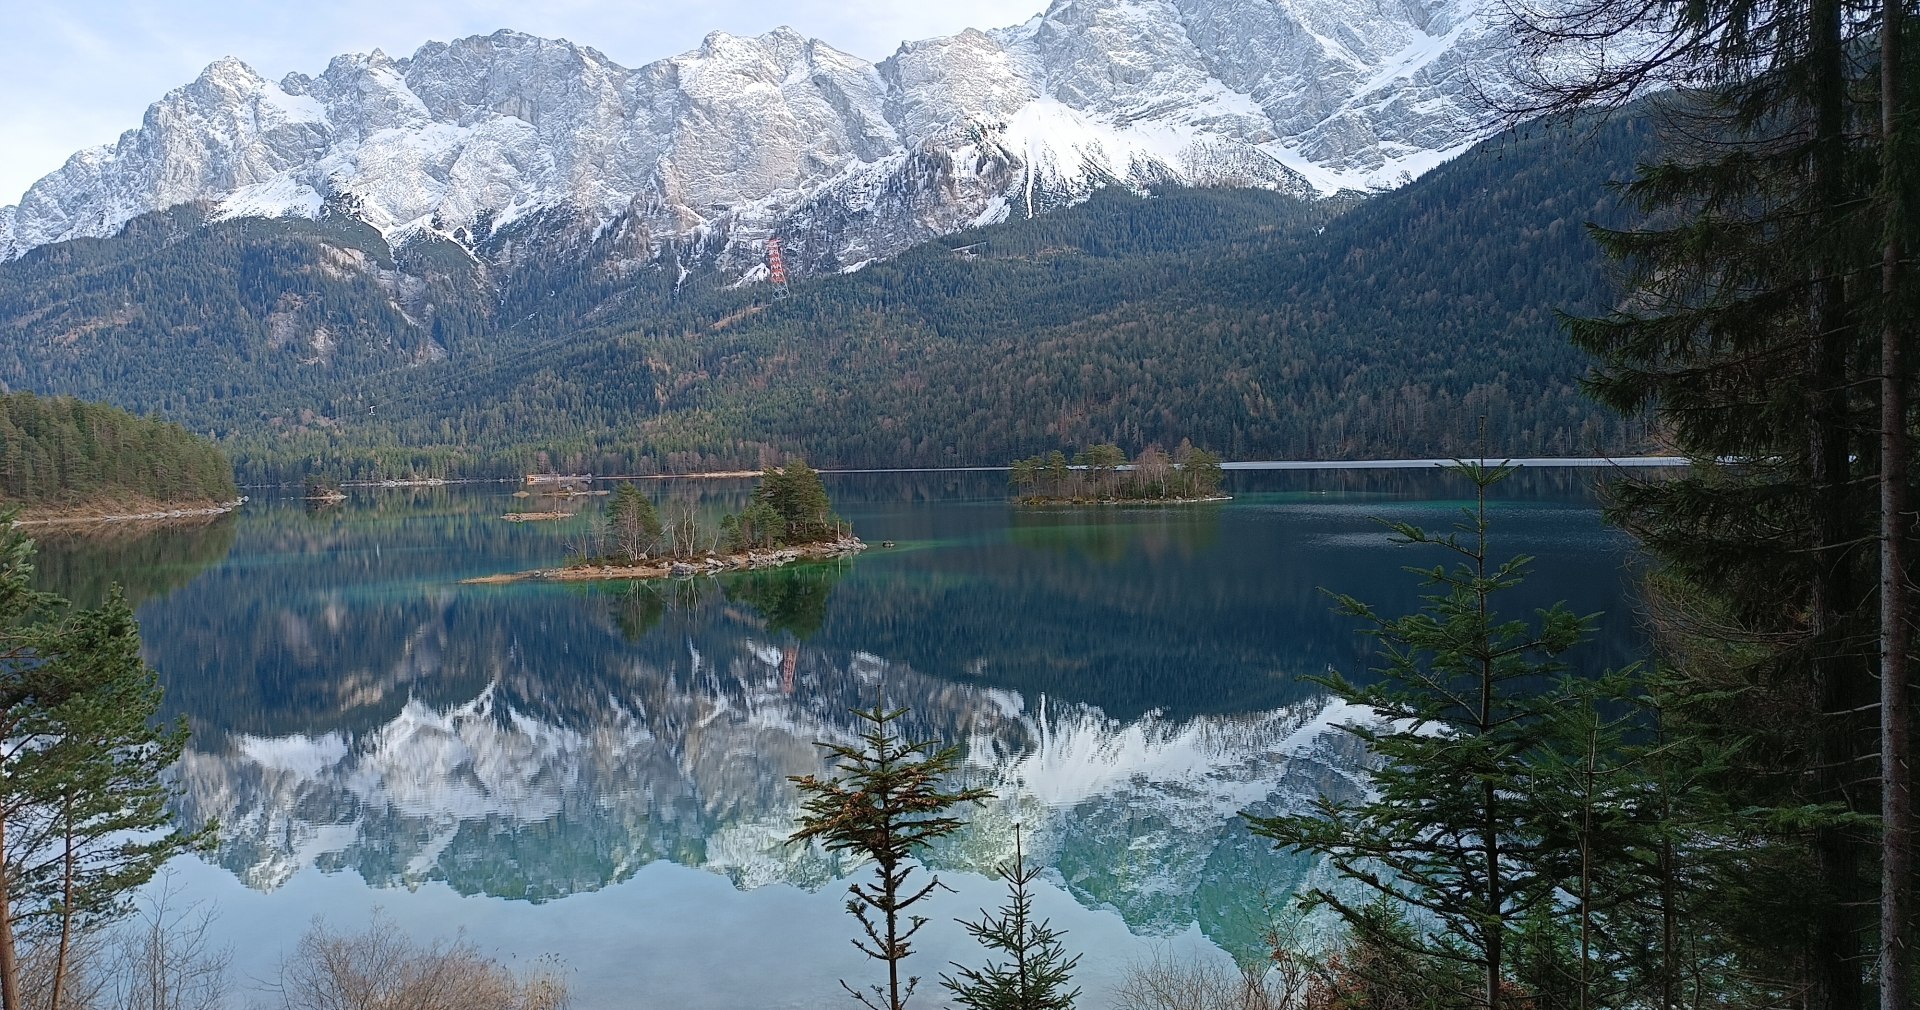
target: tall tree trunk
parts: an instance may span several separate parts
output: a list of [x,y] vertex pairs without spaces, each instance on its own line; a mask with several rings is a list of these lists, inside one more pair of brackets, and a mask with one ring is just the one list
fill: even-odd
[[1577,1003],[1579,1010],[1588,1010],[1591,986],[1590,981],[1592,936],[1592,852],[1594,796],[1594,780],[1597,774],[1597,726],[1590,725],[1584,781],[1580,834],[1580,960]]
[[5,840],[6,818],[0,815],[0,1010],[21,1010],[24,1006],[19,967],[12,924],[10,897],[11,881],[7,878],[5,858],[6,846]]
[[1497,825],[1494,821],[1493,806],[1497,799],[1495,787],[1489,783],[1483,787],[1486,820],[1483,825],[1483,839],[1490,921],[1486,928],[1486,1005],[1489,1010],[1500,1010],[1503,973],[1505,921],[1499,912],[1505,898],[1499,875],[1501,871],[1497,839]]
[[1882,860],[1879,961],[1881,1010],[1908,1010],[1913,1006],[1907,942],[1912,928],[1912,843],[1913,823],[1909,689],[1909,596],[1906,566],[1907,404],[1900,290],[1905,191],[1899,162],[1902,0],[1883,0],[1881,30],[1881,213],[1886,232],[1882,258],[1880,555],[1880,693]]
[[64,849],[62,859],[62,904],[60,916],[60,931],[49,1003],[50,1010],[62,1010],[71,949],[71,938],[74,919],[73,902],[74,898],[76,854],[73,814],[73,797],[69,795],[64,798],[62,814]]
[[[1489,780],[1482,786],[1482,838],[1488,923],[1485,941],[1486,967],[1486,1010],[1500,1010],[1506,923],[1502,908],[1506,897],[1502,881],[1497,810],[1498,790]],[[1487,648],[1485,637],[1492,621],[1486,578],[1488,547],[1486,509],[1486,485],[1478,487],[1476,517],[1477,536],[1474,556],[1477,611],[1482,647]],[[1481,676],[1477,732],[1487,734],[1494,725],[1495,661],[1490,653],[1480,657]],[[1486,464],[1486,420],[1483,414],[1480,420],[1482,467]]]
[[[1852,539],[1848,514],[1849,452],[1846,411],[1846,316],[1844,287],[1832,265],[1831,244],[1835,241],[1845,195],[1845,71],[1840,0],[1812,0],[1809,9],[1809,57],[1812,93],[1808,171],[1815,228],[1807,341],[1812,572],[1809,588],[1809,663],[1815,704],[1813,801],[1839,804],[1851,811],[1845,783],[1858,775],[1853,713],[1862,703],[1856,659],[1846,640],[1842,614],[1854,602],[1845,547]],[[1857,1010],[1865,999],[1854,901],[1858,897],[1861,849],[1850,830],[1825,825],[1814,832],[1813,849],[1819,894],[1810,913],[1810,1010]]]
[[886,930],[888,939],[889,1003],[890,1010],[903,1010],[904,1003],[901,997],[901,984],[899,972],[899,958],[896,938],[898,934],[897,912],[891,904],[894,893],[893,887],[889,884],[888,893],[890,903],[886,913]]

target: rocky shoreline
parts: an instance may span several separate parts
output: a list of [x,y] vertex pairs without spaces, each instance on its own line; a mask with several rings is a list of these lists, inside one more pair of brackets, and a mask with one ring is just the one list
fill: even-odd
[[503,514],[501,518],[506,521],[513,522],[553,521],[573,518],[579,513],[556,511],[546,512],[524,512]]
[[602,565],[582,565],[479,577],[462,580],[462,584],[485,585],[530,581],[650,580],[689,577],[776,568],[804,561],[824,560],[850,556],[866,549],[868,545],[855,536],[779,549],[753,550],[731,554],[710,554],[690,559],[661,559],[630,566]]

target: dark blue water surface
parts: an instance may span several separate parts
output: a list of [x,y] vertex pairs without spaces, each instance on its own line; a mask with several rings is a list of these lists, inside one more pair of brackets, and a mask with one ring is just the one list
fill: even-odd
[[[119,580],[138,604],[147,654],[195,738],[178,771],[183,819],[220,818],[218,851],[178,865],[174,884],[218,906],[244,972],[262,977],[315,914],[352,926],[375,906],[423,936],[463,929],[502,959],[558,958],[581,1006],[836,1006],[834,978],[862,974],[834,880],[858,868],[784,841],[796,804],[787,776],[823,770],[813,741],[850,738],[849,708],[879,701],[912,707],[911,731],[965,746],[969,777],[1000,794],[930,860],[959,888],[929,926],[925,973],[971,953],[950,918],[997,899],[985,873],[1010,854],[1015,824],[1050,871],[1045,906],[1090,952],[1083,971],[1094,995],[1155,949],[1202,957],[1254,950],[1271,915],[1315,868],[1257,845],[1234,815],[1356,789],[1357,754],[1333,725],[1345,718],[1299,678],[1331,669],[1364,675],[1371,647],[1323,591],[1348,592],[1391,614],[1417,606],[1421,586],[1402,566],[1438,564],[1440,555],[1390,545],[1378,519],[1448,527],[1472,504],[1462,479],[1432,470],[1232,472],[1225,504],[1013,510],[996,472],[828,475],[837,510],[873,548],[849,561],[674,583],[461,585],[464,578],[556,564],[591,536],[589,519],[509,524],[502,513],[549,507],[499,484],[359,492],[324,510],[261,494],[239,514],[194,528],[44,541],[41,568],[47,586],[90,601]],[[1495,553],[1535,555],[1533,577],[1504,606],[1516,615],[1559,601],[1600,617],[1574,663],[1595,670],[1641,657],[1626,538],[1601,524],[1591,470],[1521,470],[1492,500]],[[643,482],[663,507],[684,499],[709,518],[744,501],[751,480]]]

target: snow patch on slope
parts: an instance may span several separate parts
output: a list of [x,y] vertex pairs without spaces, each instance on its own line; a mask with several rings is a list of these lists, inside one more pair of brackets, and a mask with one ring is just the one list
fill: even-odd
[[510,32],[426,45],[402,61],[378,53],[337,57],[318,77],[295,74],[273,84],[230,57],[164,97],[116,144],[79,153],[0,214],[0,260],[66,238],[109,235],[134,216],[191,201],[214,204],[218,218],[353,213],[398,242],[421,233],[450,236],[471,248],[528,219],[574,220],[590,235],[630,225],[656,248],[667,238],[720,242],[722,267],[739,276],[757,264],[767,236],[787,239],[796,271],[842,269],[952,230],[1072,203],[1105,184],[1141,189],[1168,184],[1258,186],[1302,194],[1394,187],[1464,148],[1494,125],[1476,105],[1504,59],[1507,41],[1476,0],[1415,0],[1387,7],[1355,0],[1061,0],[1018,27],[903,44],[890,58],[873,65],[784,28],[754,38],[712,33],[697,50],[631,70],[586,47]]

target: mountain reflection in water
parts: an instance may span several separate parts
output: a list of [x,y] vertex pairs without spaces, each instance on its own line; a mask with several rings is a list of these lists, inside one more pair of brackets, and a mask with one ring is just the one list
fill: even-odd
[[[1236,812],[1278,810],[1353,790],[1361,756],[1332,725],[1349,717],[1298,679],[1333,667],[1364,677],[1371,647],[1320,589],[1354,593],[1389,613],[1417,606],[1420,587],[1401,567],[1439,559],[1388,545],[1374,516],[1443,526],[1458,519],[1460,483],[1434,471],[1230,473],[1231,503],[1177,508],[1009,509],[1001,473],[829,475],[836,507],[875,548],[852,560],[704,583],[460,586],[465,577],[551,564],[586,536],[586,520],[511,525],[497,516],[520,506],[505,485],[357,492],[339,507],[308,512],[296,501],[256,501],[230,522],[133,550],[49,542],[42,573],[92,594],[111,579],[139,586],[146,653],[196,735],[178,770],[183,819],[219,818],[218,864],[254,890],[287,895],[306,872],[362,879],[401,908],[423,884],[506,899],[490,916],[646,878],[649,863],[704,868],[746,890],[777,881],[819,891],[853,868],[814,850],[784,845],[797,805],[787,776],[823,770],[814,741],[852,739],[851,708],[883,702],[912,708],[909,732],[964,745],[969,778],[1001,794],[929,862],[981,874],[1011,853],[1014,824],[1080,905],[1115,910],[1136,935],[1203,934],[1229,950],[1255,950],[1261,925],[1312,868],[1251,839]],[[1632,661],[1642,649],[1622,568],[1629,544],[1601,526],[1586,472],[1522,471],[1495,502],[1495,552],[1538,555],[1537,575],[1505,609],[1516,614],[1556,601],[1606,616],[1577,662],[1591,670]],[[750,480],[643,484],[658,499],[682,496],[707,515],[740,505]]]
[[[1154,714],[1122,723],[1078,703],[1026,702],[1013,692],[951,684],[873,656],[778,644],[749,632],[688,639],[678,655],[630,657],[597,682],[556,695],[527,696],[532,678],[504,678],[461,705],[435,706],[415,699],[383,725],[352,734],[230,735],[217,750],[196,745],[181,762],[184,816],[220,819],[218,862],[254,888],[272,889],[306,866],[351,870],[378,888],[441,880],[460,892],[541,901],[604,887],[659,859],[723,872],[742,888],[778,882],[821,888],[850,869],[818,850],[784,844],[799,805],[786,777],[824,770],[814,740],[852,741],[858,731],[848,709],[875,701],[910,707],[909,733],[966,742],[969,778],[1001,795],[929,862],[984,874],[1012,854],[1013,823],[1025,824],[1028,853],[1060,869],[1070,890],[1087,904],[1113,906],[1140,933],[1177,933],[1195,922],[1226,946],[1252,942],[1261,893],[1289,893],[1302,866],[1264,853],[1232,815],[1244,808],[1292,808],[1323,792],[1350,793],[1357,756],[1344,734],[1325,732],[1341,711],[1317,700],[1261,713],[1168,720]],[[1251,898],[1222,906],[1220,895]]]

